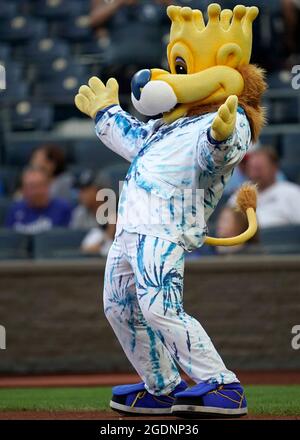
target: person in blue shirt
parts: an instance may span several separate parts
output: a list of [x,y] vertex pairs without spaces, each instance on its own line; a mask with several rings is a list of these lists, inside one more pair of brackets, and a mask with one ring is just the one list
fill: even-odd
[[36,234],[50,229],[54,227],[68,227],[70,221],[72,209],[68,202],[62,199],[56,198],[51,198],[50,193],[50,182],[48,176],[43,170],[36,168],[28,168],[23,172],[22,179],[22,199],[17,201],[13,202],[9,209],[6,217],[5,226],[27,234]]

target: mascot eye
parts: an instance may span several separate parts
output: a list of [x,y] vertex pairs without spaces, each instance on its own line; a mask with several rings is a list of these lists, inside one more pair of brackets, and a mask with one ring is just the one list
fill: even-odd
[[175,61],[175,70],[177,74],[187,74],[187,67],[186,63],[184,59],[180,57],[177,57]]

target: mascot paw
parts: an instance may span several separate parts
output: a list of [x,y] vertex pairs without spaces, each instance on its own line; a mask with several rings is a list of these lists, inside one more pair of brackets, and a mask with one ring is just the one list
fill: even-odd
[[238,99],[236,95],[232,95],[227,98],[225,104],[221,105],[215,118],[212,124],[211,131],[211,135],[214,140],[221,142],[227,139],[233,132],[235,128],[237,112],[238,103]]
[[114,78],[110,78],[105,85],[98,77],[93,77],[89,80],[88,85],[84,85],[80,87],[79,92],[75,97],[75,104],[78,109],[92,118],[95,118],[97,112],[107,107],[112,105],[119,104],[118,91],[118,82]]

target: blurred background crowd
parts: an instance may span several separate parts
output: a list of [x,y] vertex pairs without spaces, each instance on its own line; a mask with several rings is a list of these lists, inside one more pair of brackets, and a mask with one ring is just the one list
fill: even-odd
[[[80,86],[95,74],[104,80],[114,75],[119,81],[122,107],[136,114],[130,103],[130,79],[139,68],[167,67],[166,46],[168,42],[169,24],[165,11],[169,4],[185,5],[205,10],[210,2],[206,0],[69,0],[0,0],[0,64],[6,69],[6,89],[0,92],[0,258],[71,258],[101,256],[105,257],[114,236],[115,225],[100,226],[96,220],[96,213],[101,203],[96,198],[97,190],[108,187],[118,192],[118,182],[124,179],[128,164],[101,144],[94,134],[93,122],[82,116],[74,107],[74,96]],[[260,6],[260,14],[254,25],[254,43],[252,60],[266,69],[269,88],[264,98],[268,122],[257,145],[253,145],[250,151],[235,172],[216,211],[210,220],[210,233],[225,237],[239,234],[248,226],[245,217],[234,209],[236,189],[244,182],[249,180],[258,185],[258,211],[259,231],[249,244],[240,247],[211,249],[204,247],[188,257],[197,258],[214,253],[300,253],[300,93],[297,86],[297,66],[300,62],[300,0],[243,0],[243,4]],[[218,1],[224,7],[233,8],[238,2]]]

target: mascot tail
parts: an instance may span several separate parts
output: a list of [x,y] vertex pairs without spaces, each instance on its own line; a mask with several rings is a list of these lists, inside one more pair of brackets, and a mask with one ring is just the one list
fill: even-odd
[[248,221],[248,229],[244,232],[237,236],[228,238],[216,238],[207,236],[205,240],[205,244],[216,246],[232,246],[241,244],[247,241],[253,237],[256,233],[258,228],[256,214],[257,197],[257,193],[256,186],[249,183],[245,183],[239,190],[237,196],[237,209],[242,212],[246,214]]

